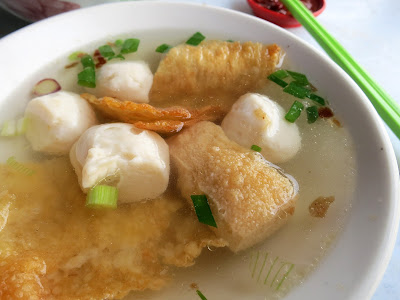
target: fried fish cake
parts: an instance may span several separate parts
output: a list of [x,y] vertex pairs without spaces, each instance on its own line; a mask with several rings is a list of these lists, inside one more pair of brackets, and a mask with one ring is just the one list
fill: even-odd
[[0,221],[3,228],[0,232],[0,299],[121,299],[132,290],[159,289],[167,284],[170,279],[168,270],[170,265],[183,267],[192,265],[204,247],[211,246],[222,247],[226,244],[204,225],[198,222],[194,213],[183,213],[188,209],[185,201],[169,191],[156,199],[142,203],[122,205],[115,210],[96,210],[85,208],[85,196],[80,189],[68,159],[59,158],[25,166],[36,172],[32,176],[6,165],[0,165]]
[[182,128],[190,126],[200,121],[208,121],[221,122],[227,111],[220,106],[216,105],[209,105],[195,109],[188,109],[180,106],[176,106],[165,108],[157,108],[151,105],[143,103],[136,103],[129,101],[122,101],[118,99],[110,97],[97,98],[93,95],[85,93],[80,96],[88,101],[104,117],[110,120],[123,122],[132,124],[139,128],[154,131],[161,134],[171,134],[179,132]]
[[244,42],[246,43],[218,41],[206,41],[197,46],[183,44],[171,49],[161,62],[154,76],[153,84],[150,94],[150,101],[157,101],[163,100],[167,96],[174,97],[216,93],[232,93],[237,95],[241,95],[258,87],[263,81],[265,82],[267,76],[274,71],[281,58],[282,54],[280,47],[274,44],[270,45],[264,45],[260,43]]
[[190,196],[194,194],[205,194],[208,198],[218,228],[214,230],[218,237],[227,240],[229,248],[236,252],[247,248],[263,240],[283,225],[294,212],[295,202],[297,198],[297,183],[268,162],[258,153],[242,147],[227,138],[220,126],[210,122],[200,122],[185,130],[168,140],[172,167],[177,175],[177,187],[188,202],[192,203]]

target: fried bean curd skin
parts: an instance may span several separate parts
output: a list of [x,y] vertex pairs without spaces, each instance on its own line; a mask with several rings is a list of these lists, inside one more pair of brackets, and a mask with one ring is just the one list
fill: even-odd
[[227,93],[240,95],[259,87],[262,82],[265,82],[267,76],[274,71],[281,58],[282,54],[280,47],[276,45],[264,45],[260,43],[247,42],[243,43],[238,42],[212,41],[206,41],[197,46],[193,46],[184,44],[172,48],[160,63],[158,68],[154,76],[153,84],[150,94],[150,101],[159,101],[168,96],[185,96],[214,93]]
[[295,201],[298,197],[297,190],[297,183],[270,164],[258,153],[242,147],[227,138],[220,126],[210,122],[200,122],[167,140],[170,148],[171,166],[177,174],[177,186],[184,198],[192,205],[190,196],[194,194],[205,194],[208,198],[212,212],[218,227],[217,229],[213,229],[217,236],[227,241],[229,248],[235,252],[242,250],[262,241],[282,226],[294,212]]
[[132,290],[159,289],[170,281],[169,265],[184,267],[194,264],[194,260],[206,246],[220,247],[226,244],[204,225],[199,223],[195,215],[189,209],[184,200],[178,197],[171,190],[156,199],[142,203],[120,205],[116,210],[93,210],[85,208],[85,196],[80,189],[68,160],[62,157],[48,161],[26,165],[36,173],[29,176],[6,165],[0,165],[0,221],[3,228],[0,232],[0,299],[121,299]]
[[140,104],[128,101],[121,101],[111,97],[97,98],[90,94],[85,93],[80,96],[85,99],[95,107],[104,117],[114,121],[118,121],[132,124],[141,129],[151,130],[161,134],[171,134],[179,132],[182,128],[190,126],[200,121],[206,121],[221,122],[227,112],[219,106],[210,105],[197,109],[188,109],[178,106],[166,108],[157,108],[147,104]]

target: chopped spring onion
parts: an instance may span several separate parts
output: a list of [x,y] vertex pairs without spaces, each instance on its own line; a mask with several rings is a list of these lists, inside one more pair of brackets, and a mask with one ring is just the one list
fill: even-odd
[[207,300],[207,298],[202,294],[200,290],[196,290],[196,292],[201,299],[203,300]]
[[1,136],[7,137],[11,136],[15,136],[16,134],[16,121],[14,120],[7,120],[9,121],[5,121],[1,130],[0,135]]
[[115,56],[115,52],[113,50],[110,45],[102,45],[104,46],[100,46],[98,49],[100,53],[103,57],[108,58]]
[[71,61],[75,61],[77,60],[86,54],[86,53],[79,51],[78,51],[71,53],[68,57],[69,60]]
[[251,150],[258,152],[261,152],[262,150],[262,148],[256,145],[252,145],[251,148]]
[[303,99],[311,94],[311,91],[308,89],[299,84],[295,81],[293,81],[289,83],[289,85],[284,88],[283,91],[292,95],[298,98]]
[[317,95],[311,93],[309,96],[306,96],[310,99],[322,105],[325,105],[325,101],[324,98],[321,97]]
[[319,117],[318,110],[317,106],[311,106],[306,109],[307,115],[307,120],[309,124],[314,123],[318,118]]
[[288,84],[288,83],[274,75],[275,74],[270,74],[267,78],[272,81],[279,85],[280,86],[284,88],[289,85]]
[[131,39],[126,39],[123,43],[121,50],[121,54],[126,54],[136,52],[138,48],[140,41],[139,39],[129,38]]
[[96,86],[96,78],[95,69],[92,67],[86,67],[85,69],[78,74],[78,83],[79,85],[91,88],[95,88]]
[[290,72],[283,69],[279,70],[278,70],[271,74],[274,75],[276,77],[278,77],[280,79],[284,79],[288,77],[289,75],[289,73],[287,72]]
[[118,189],[115,187],[104,185],[97,185],[90,190],[87,195],[86,202],[86,207],[91,208],[109,208],[113,209],[117,208],[118,193]]
[[189,38],[186,42],[186,44],[196,46],[200,44],[205,38],[206,37],[199,32],[197,32]]
[[173,47],[167,44],[163,44],[159,46],[158,46],[155,51],[159,53],[165,53],[169,51],[169,50]]
[[55,79],[50,78],[46,78],[42,80],[41,80],[37,83],[34,86],[32,91],[35,96],[41,96],[57,92],[57,91],[61,90],[61,86],[60,85]]
[[121,39],[119,39],[114,42],[114,43],[116,47],[122,47],[124,41]]
[[118,58],[122,60],[125,60],[125,57],[121,54],[117,54],[119,55],[115,55],[108,58],[108,60],[110,60]]
[[191,195],[191,198],[193,202],[196,214],[198,218],[199,222],[210,226],[217,227],[216,223],[212,214],[206,195]]
[[11,120],[5,121],[2,127],[0,132],[0,136],[8,137],[13,136],[18,136],[23,134],[26,132],[28,124],[28,118],[26,118],[22,117],[17,120]]
[[30,120],[26,117],[22,117],[18,119],[16,123],[16,131],[17,135],[21,135],[26,133],[28,127],[29,121]]
[[300,102],[296,100],[295,100],[291,107],[285,116],[285,119],[290,122],[293,123],[294,123],[299,116],[300,116],[301,112],[304,108],[304,105]]
[[93,58],[89,55],[84,55],[81,59],[81,63],[83,67],[83,68],[92,67],[90,68],[95,68],[95,64]]
[[26,175],[29,176],[33,175],[36,172],[33,170],[28,168],[22,164],[17,161],[16,160],[14,156],[11,157],[6,160],[7,165],[8,165],[17,171]]
[[226,40],[226,42],[234,43],[234,40],[230,39]]
[[288,70],[287,73],[300,85],[305,86],[309,84],[309,82],[307,78],[304,74]]

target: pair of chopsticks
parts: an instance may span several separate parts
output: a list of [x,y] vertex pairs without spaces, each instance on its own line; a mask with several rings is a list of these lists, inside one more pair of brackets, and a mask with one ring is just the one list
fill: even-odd
[[396,135],[400,139],[400,107],[391,97],[352,57],[336,39],[330,35],[324,27],[319,23],[308,9],[298,0],[280,0],[288,9],[292,14],[306,29],[333,60],[354,80],[367,96],[381,117]]

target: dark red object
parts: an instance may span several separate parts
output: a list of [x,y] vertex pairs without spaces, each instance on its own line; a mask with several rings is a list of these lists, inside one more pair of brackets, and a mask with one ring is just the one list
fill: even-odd
[[334,114],[332,110],[328,107],[320,107],[318,110],[319,117],[322,118],[330,118],[334,116]]
[[64,12],[80,8],[80,5],[72,2],[56,0],[1,0],[7,10],[28,21],[32,22],[36,21]]
[[[283,4],[278,0],[247,0],[248,3],[256,16],[276,24],[282,27],[288,28],[293,27],[298,27],[302,25],[294,18]],[[315,17],[321,14],[324,10],[326,6],[325,0],[301,0],[313,13]]]

